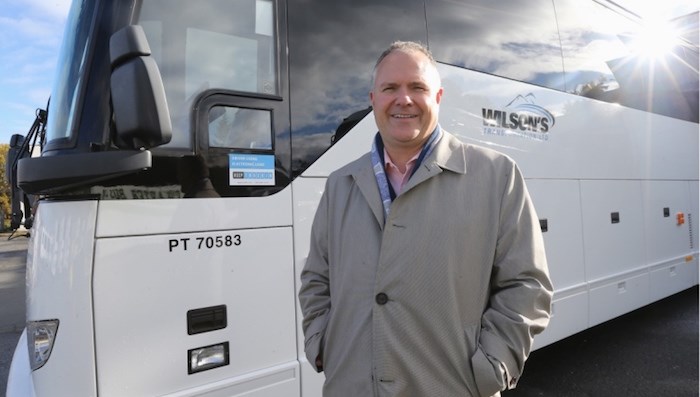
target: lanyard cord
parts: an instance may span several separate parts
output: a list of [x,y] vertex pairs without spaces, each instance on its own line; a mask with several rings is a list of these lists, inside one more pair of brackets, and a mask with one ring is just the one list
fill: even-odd
[[[373,169],[378,186],[384,210],[385,220],[388,219],[391,203],[397,197],[385,173],[384,148],[380,133],[376,133],[371,150],[371,157]],[[432,133],[425,145],[423,147],[409,178],[413,176],[423,161],[433,150],[442,134],[439,124]]]

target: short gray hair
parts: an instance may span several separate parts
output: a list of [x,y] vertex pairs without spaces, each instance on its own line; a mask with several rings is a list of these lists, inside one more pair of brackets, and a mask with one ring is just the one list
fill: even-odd
[[437,63],[432,54],[426,46],[418,42],[410,41],[395,41],[380,55],[375,64],[372,74],[372,84],[373,86],[376,76],[376,72],[381,62],[390,54],[395,51],[408,52],[417,52],[426,56],[432,66],[437,70]]

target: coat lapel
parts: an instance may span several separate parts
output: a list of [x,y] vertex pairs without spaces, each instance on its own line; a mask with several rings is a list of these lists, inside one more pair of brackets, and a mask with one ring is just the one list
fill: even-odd
[[425,159],[405,186],[402,193],[404,193],[423,182],[446,170],[462,174],[465,174],[467,170],[467,164],[463,148],[463,144],[455,137],[443,130],[444,134],[431,154]]
[[369,155],[363,156],[363,158],[354,169],[350,170],[350,173],[363,196],[375,217],[381,229],[383,230],[384,222],[384,211],[379,191]]
[[[425,159],[416,172],[410,179],[404,188],[402,194],[423,182],[441,173],[446,170],[462,174],[467,173],[467,162],[465,156],[464,145],[456,137],[446,132],[436,146],[432,153]],[[384,212],[379,191],[369,155],[368,153],[355,163],[356,166],[348,170],[362,194],[375,217],[379,226],[383,231],[384,223]]]

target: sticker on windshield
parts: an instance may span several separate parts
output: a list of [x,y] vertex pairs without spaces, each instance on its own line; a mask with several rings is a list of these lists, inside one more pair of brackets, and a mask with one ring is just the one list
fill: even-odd
[[275,160],[274,155],[268,154],[245,154],[229,153],[229,186],[275,186],[275,177],[274,166]]

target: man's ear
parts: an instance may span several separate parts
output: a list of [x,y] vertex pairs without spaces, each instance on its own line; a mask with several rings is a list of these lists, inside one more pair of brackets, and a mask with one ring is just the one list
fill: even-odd
[[443,87],[440,87],[436,94],[436,103],[439,104],[440,104],[442,96],[444,91]]

